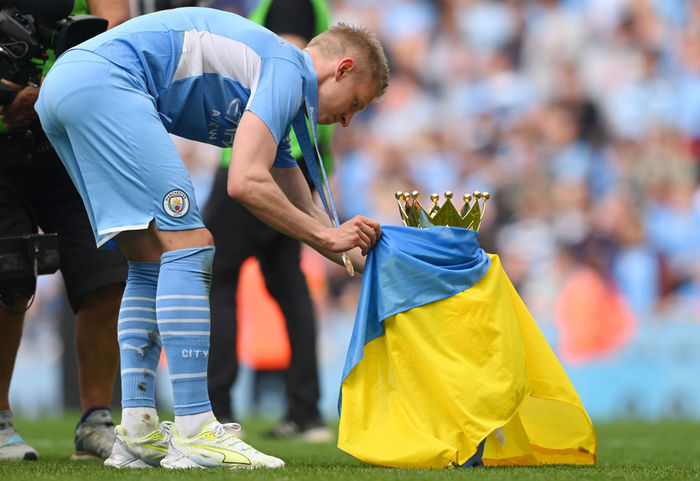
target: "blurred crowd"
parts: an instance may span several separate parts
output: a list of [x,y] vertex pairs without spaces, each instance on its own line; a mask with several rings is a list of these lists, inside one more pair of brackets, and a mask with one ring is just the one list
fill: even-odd
[[643,323],[665,318],[697,323],[700,264],[700,193],[697,174],[700,151],[700,2],[685,0],[334,0],[335,20],[365,25],[377,33],[387,49],[393,75],[387,96],[353,119],[353,126],[337,131],[336,156],[338,172],[334,189],[344,218],[360,213],[393,225],[400,222],[393,192],[418,189],[426,200],[430,193],[487,191],[492,194],[479,238],[485,250],[499,254],[508,273],[538,322],[552,321],[563,286],[575,273],[586,270],[605,291],[622,299],[626,316]]
[[[539,324],[556,323],[558,330],[599,317],[599,336],[627,338],[637,324],[665,322],[696,323],[700,320],[700,202],[698,161],[700,157],[700,1],[686,0],[331,0],[334,21],[365,25],[378,34],[389,56],[392,76],[386,96],[354,118],[351,127],[335,129],[333,189],[342,219],[362,214],[392,225],[401,223],[393,192],[418,190],[426,201],[431,193],[486,191],[492,193],[478,239],[487,251],[499,255],[511,279]],[[362,278],[348,279],[342,268],[325,263],[327,282],[318,281],[313,289],[321,321],[353,318]],[[176,138],[176,144],[191,172],[200,207],[206,202],[219,150]],[[134,15],[158,8],[199,4],[247,15],[259,0],[133,0]],[[584,290],[590,295],[579,300],[568,293]],[[610,323],[622,325],[617,333],[610,332]],[[320,276],[317,258],[311,278]]]
[[[390,60],[392,76],[387,96],[353,118],[352,126],[335,130],[333,191],[343,219],[361,213],[387,224],[401,223],[393,192],[419,190],[426,201],[431,193],[486,191],[492,193],[478,239],[486,250],[500,256],[508,274],[543,331],[558,333],[558,350],[568,362],[590,359],[600,352],[613,352],[630,339],[637,325],[696,323],[700,318],[700,194],[698,163],[700,159],[700,2],[693,0],[331,0],[334,21],[366,25],[380,36]],[[349,279],[342,268],[324,262],[307,250],[303,259],[322,325],[321,366],[342,365],[362,278]],[[30,315],[19,364],[41,345],[59,358],[61,348],[41,334],[54,331],[62,297],[55,276],[40,277],[39,296]],[[192,175],[200,207],[205,203],[219,156],[218,149],[176,139],[176,144]],[[207,0],[203,3],[246,15],[258,0]],[[135,15],[159,7],[160,0],[132,0]],[[331,398],[329,410],[334,410],[338,374],[331,370]],[[195,2],[171,0],[167,6],[189,5]]]

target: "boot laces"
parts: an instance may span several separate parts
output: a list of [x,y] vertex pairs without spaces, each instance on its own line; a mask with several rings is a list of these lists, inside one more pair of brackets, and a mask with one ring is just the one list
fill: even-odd
[[223,442],[229,443],[236,449],[240,451],[245,451],[258,452],[257,450],[243,441],[233,434],[241,431],[242,428],[240,424],[236,423],[227,423],[223,424],[219,423],[217,427],[212,430],[215,436]]
[[158,426],[157,428],[159,433],[160,434],[165,436],[165,442],[169,442],[171,440],[172,434],[171,429],[174,423],[171,421],[162,421]]

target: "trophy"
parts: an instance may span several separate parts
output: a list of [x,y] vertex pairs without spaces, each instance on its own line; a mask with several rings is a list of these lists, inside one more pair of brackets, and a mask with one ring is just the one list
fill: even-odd
[[450,191],[445,192],[442,205],[438,193],[430,196],[431,205],[421,205],[419,192],[395,192],[403,226],[383,226],[382,240],[368,257],[352,335],[342,375],[338,448],[370,464],[403,468],[429,468],[561,464],[596,464],[597,443],[592,423],[566,373],[505,272],[498,255],[486,253],[478,244],[478,232],[490,194],[477,191],[463,196],[464,205],[457,209]]
[[464,206],[458,211],[452,202],[453,194],[450,190],[444,193],[445,201],[441,207],[438,205],[439,197],[438,193],[433,193],[430,197],[432,204],[427,211],[419,201],[420,194],[417,190],[411,193],[398,191],[395,195],[404,226],[426,228],[437,226],[445,226],[458,227],[478,231],[485,211],[486,202],[490,199],[490,194],[486,192],[475,191],[471,194],[463,194]]

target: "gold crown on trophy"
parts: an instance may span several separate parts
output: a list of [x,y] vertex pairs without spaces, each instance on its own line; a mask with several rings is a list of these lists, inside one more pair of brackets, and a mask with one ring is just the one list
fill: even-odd
[[471,194],[464,194],[463,199],[466,204],[458,211],[452,202],[453,193],[449,190],[444,193],[445,201],[441,207],[437,204],[440,196],[436,193],[431,194],[432,205],[427,211],[419,201],[420,194],[417,190],[411,193],[398,191],[395,195],[404,226],[423,228],[438,226],[447,226],[463,228],[478,231],[485,211],[485,205],[491,195],[487,192],[475,191]]

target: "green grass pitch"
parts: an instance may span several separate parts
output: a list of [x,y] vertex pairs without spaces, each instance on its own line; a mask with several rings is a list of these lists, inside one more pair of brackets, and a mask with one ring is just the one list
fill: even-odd
[[68,415],[64,417],[30,421],[19,419],[16,424],[23,437],[40,452],[41,460],[34,462],[0,462],[0,481],[24,480],[28,481],[43,480],[185,480],[190,481],[235,479],[258,480],[318,480],[359,481],[476,479],[481,480],[679,480],[700,479],[700,423],[688,421],[595,423],[599,446],[597,466],[580,467],[566,466],[552,466],[532,468],[487,468],[444,470],[409,470],[384,468],[367,465],[337,449],[333,443],[313,444],[263,439],[260,434],[271,426],[268,422],[256,420],[244,424],[251,445],[285,460],[288,466],[280,470],[259,470],[255,471],[218,469],[170,471],[160,469],[142,470],[119,470],[109,469],[96,462],[74,462],[69,459],[72,449],[72,432],[77,415]]

